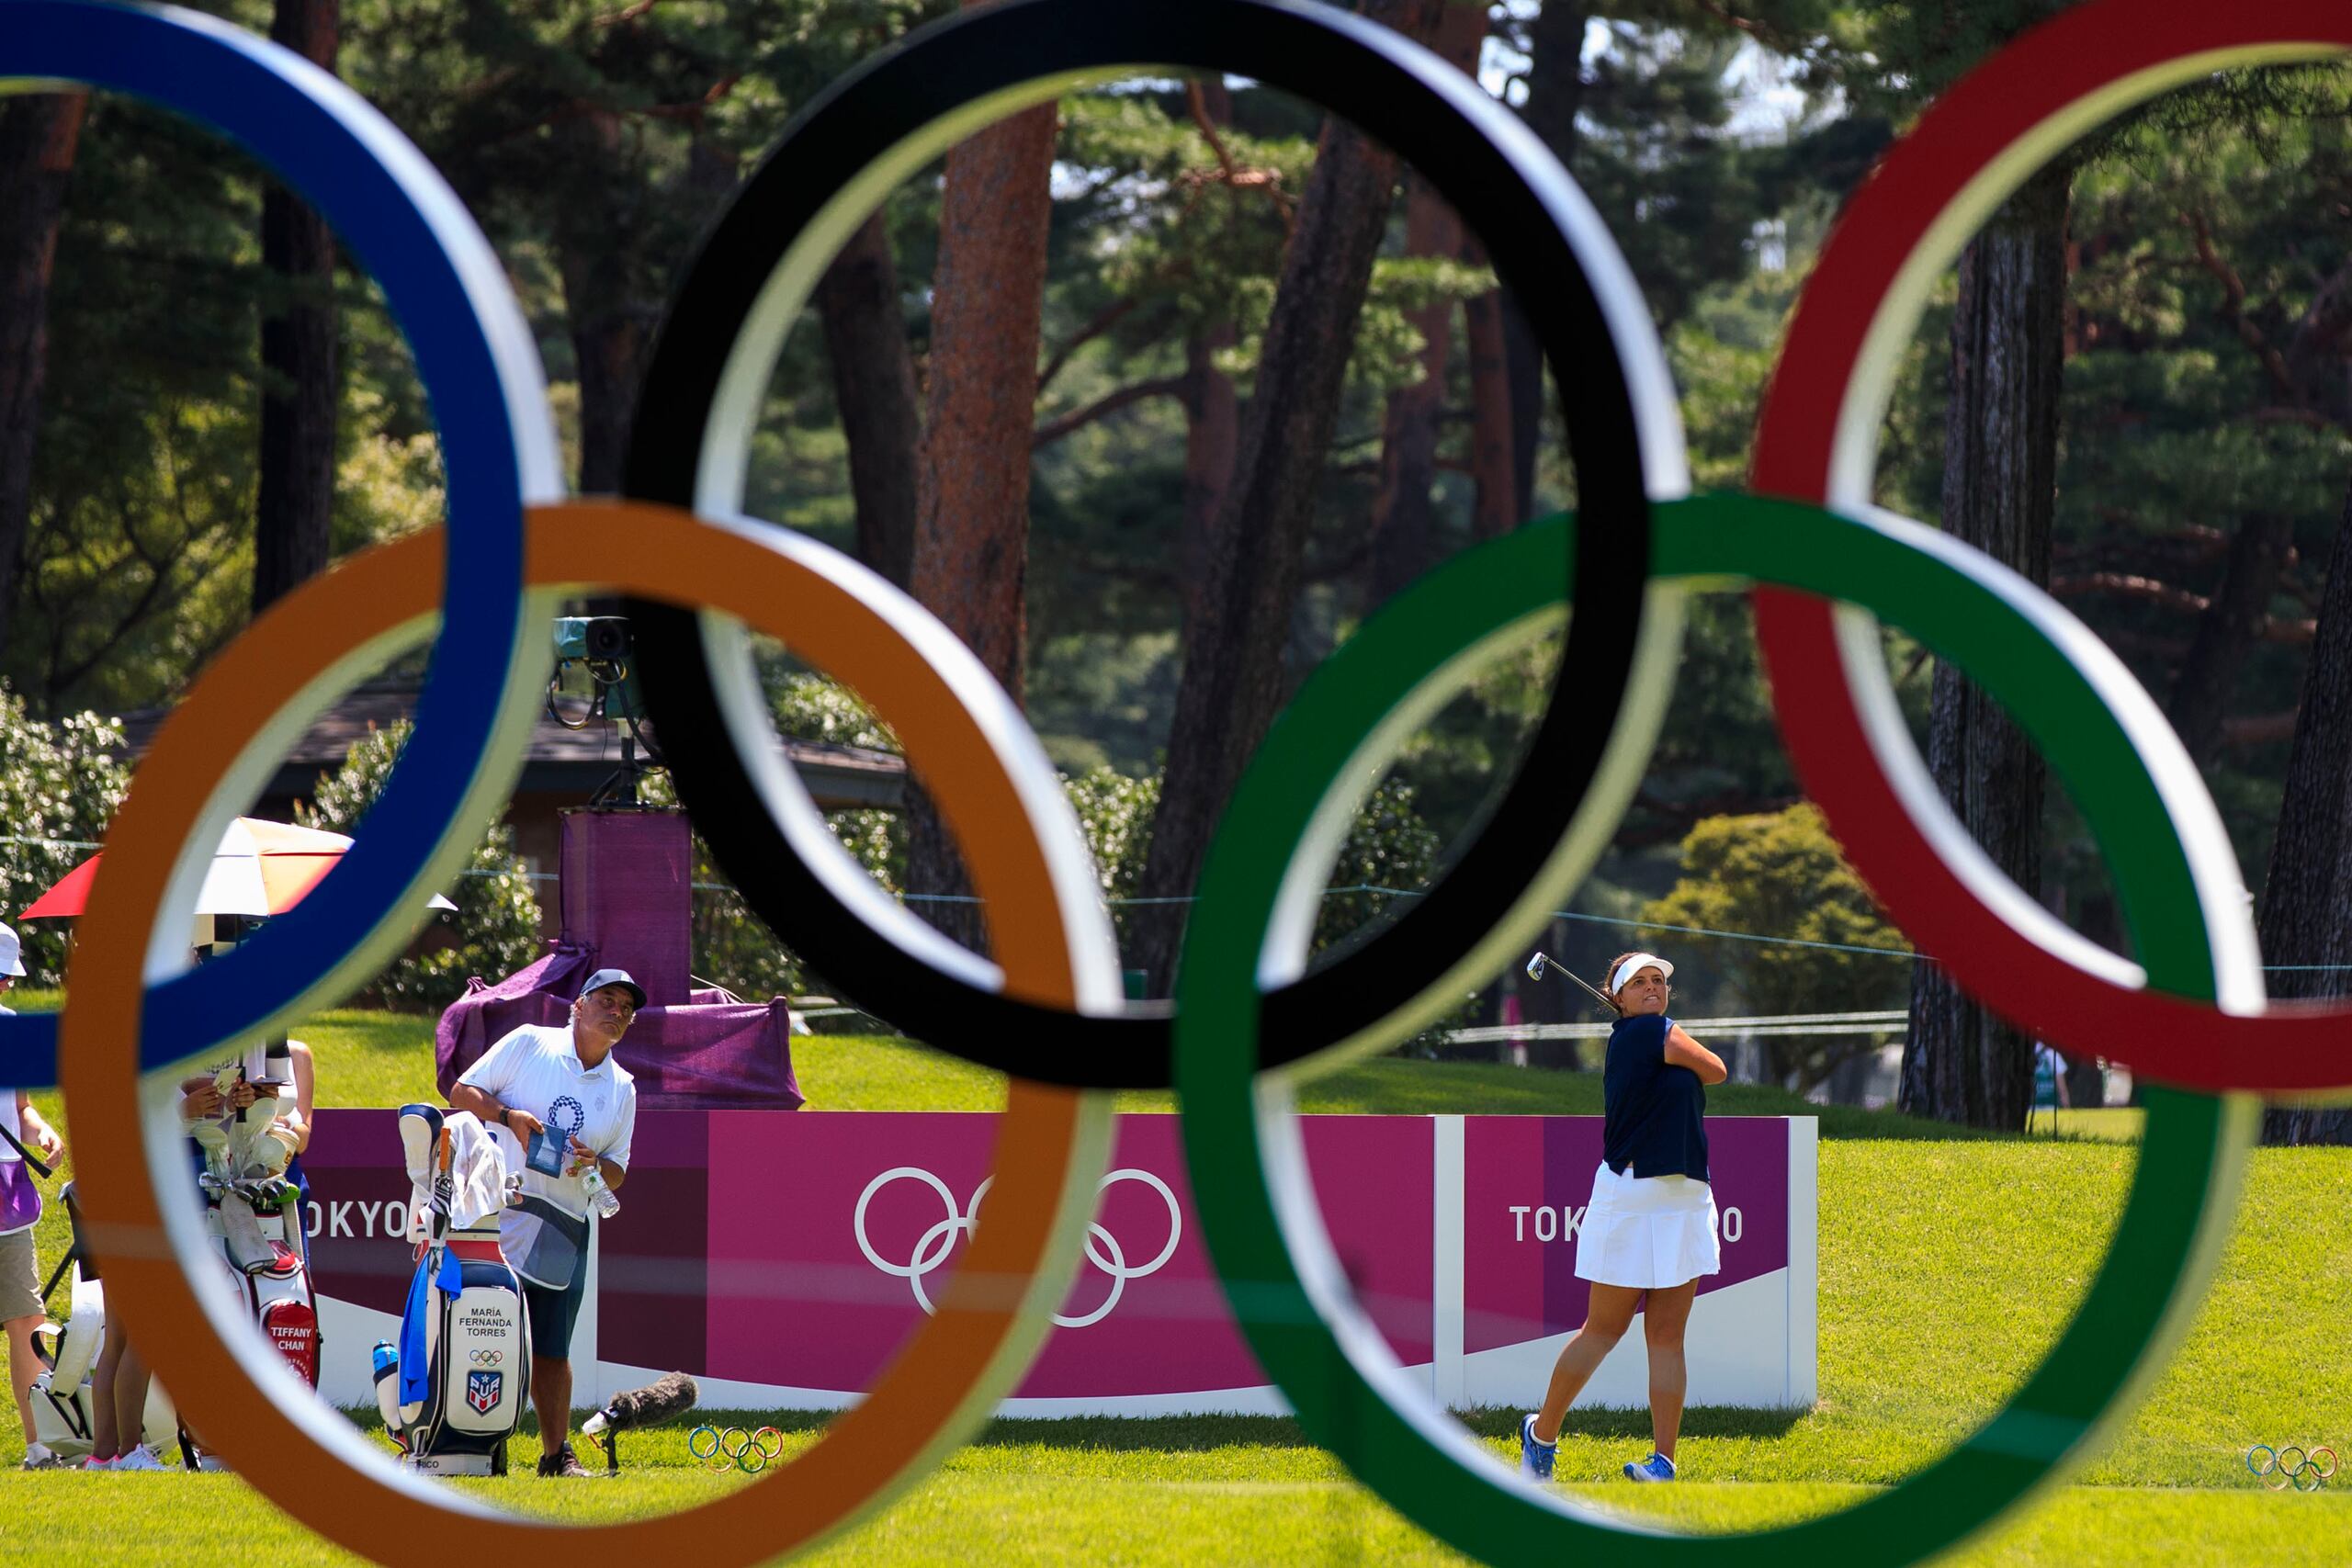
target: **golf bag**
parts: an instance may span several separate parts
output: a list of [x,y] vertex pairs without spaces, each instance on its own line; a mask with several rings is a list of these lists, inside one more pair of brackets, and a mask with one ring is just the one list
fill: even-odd
[[[32,1382],[33,1437],[64,1460],[80,1460],[94,1451],[92,1375],[104,1344],[106,1308],[103,1280],[83,1278],[81,1264],[85,1256],[78,1209],[71,1182],[59,1194],[65,1203],[73,1234],[73,1246],[41,1292],[45,1303],[70,1271],[73,1281],[66,1323],[45,1321],[35,1331],[34,1348],[41,1364]],[[142,1438],[159,1453],[171,1453],[177,1436],[177,1418],[171,1401],[159,1383],[151,1382],[142,1419]]]
[[[197,1181],[207,1203],[206,1230],[226,1265],[237,1309],[259,1325],[271,1347],[312,1388],[319,1382],[321,1347],[316,1303],[310,1278],[298,1187],[284,1177],[292,1150],[292,1136],[277,1124],[287,1101],[264,1096],[242,1111],[231,1110],[198,1122],[191,1131],[204,1161]],[[290,1086],[294,1077],[283,1039],[261,1046],[256,1058],[220,1070],[220,1088],[226,1096],[240,1078]]]
[[405,1464],[428,1474],[503,1475],[507,1469],[506,1440],[519,1427],[527,1400],[531,1365],[527,1318],[519,1278],[501,1251],[499,1220],[508,1190],[503,1154],[473,1115],[413,1104],[401,1109],[400,1122],[413,1187],[406,1237],[417,1246],[418,1260],[399,1344],[380,1343],[375,1348],[374,1370],[379,1409]]
[[315,1299],[300,1235],[300,1213],[296,1187],[281,1178],[231,1180],[208,1173],[198,1179],[207,1201],[207,1230],[227,1268],[230,1288],[237,1308],[259,1325],[271,1347],[311,1387],[318,1384],[321,1344]]

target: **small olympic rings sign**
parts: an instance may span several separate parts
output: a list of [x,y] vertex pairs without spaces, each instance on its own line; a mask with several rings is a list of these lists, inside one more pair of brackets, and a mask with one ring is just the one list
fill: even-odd
[[[932,1172],[914,1167],[897,1167],[878,1174],[863,1190],[854,1211],[853,1228],[858,1246],[870,1263],[886,1273],[908,1279],[915,1302],[928,1316],[935,1310],[922,1280],[945,1263],[958,1235],[976,1231],[980,1203],[991,1182],[985,1179],[975,1190],[968,1205],[959,1208],[945,1182]],[[1182,1233],[1182,1212],[1173,1191],[1162,1179],[1140,1168],[1126,1168],[1108,1172],[1098,1184],[1098,1191],[1107,1192],[1115,1183],[1135,1182],[1148,1186],[1165,1203],[1168,1218],[1166,1240],[1149,1260],[1131,1266],[1118,1238],[1098,1219],[1089,1222],[1084,1257],[1111,1279],[1109,1292],[1094,1309],[1080,1314],[1053,1314],[1053,1324],[1066,1329],[1083,1328],[1103,1320],[1121,1301],[1127,1282],[1155,1274],[1172,1258]],[[910,1179],[925,1184],[941,1198],[946,1215],[922,1233],[906,1262],[894,1262],[883,1257],[869,1238],[866,1215],[874,1198],[892,1183]]]
[[758,1474],[782,1455],[786,1436],[775,1427],[763,1427],[754,1431],[736,1427],[719,1428],[705,1424],[688,1435],[688,1454],[716,1473],[734,1469],[749,1474]]
[[2337,1460],[2333,1448],[2320,1446],[2307,1450],[2292,1444],[2276,1448],[2257,1443],[2248,1450],[2245,1461],[2247,1469],[2267,1490],[2313,1492],[2324,1489],[2335,1473]]

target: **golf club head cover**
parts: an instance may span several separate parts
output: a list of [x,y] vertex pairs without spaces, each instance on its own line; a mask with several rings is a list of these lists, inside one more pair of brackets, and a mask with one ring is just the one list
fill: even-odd
[[401,1107],[398,1122],[408,1177],[414,1185],[430,1188],[432,1161],[443,1122],[443,1112],[435,1106],[413,1103]]
[[698,1399],[698,1387],[689,1375],[674,1371],[665,1374],[651,1384],[616,1395],[608,1404],[590,1417],[583,1429],[592,1433],[622,1430],[658,1423],[691,1408]]
[[218,1207],[225,1251],[231,1264],[243,1272],[250,1274],[277,1273],[279,1250],[262,1235],[257,1216],[244,1198],[234,1192],[227,1192],[219,1199]]

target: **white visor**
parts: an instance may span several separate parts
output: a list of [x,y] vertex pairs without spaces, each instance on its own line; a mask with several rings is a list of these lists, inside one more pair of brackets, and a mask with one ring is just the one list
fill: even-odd
[[1609,989],[1612,996],[1621,989],[1643,968],[1652,966],[1658,968],[1664,977],[1670,979],[1674,972],[1674,966],[1670,962],[1649,953],[1637,953],[1628,956],[1618,966],[1611,978]]

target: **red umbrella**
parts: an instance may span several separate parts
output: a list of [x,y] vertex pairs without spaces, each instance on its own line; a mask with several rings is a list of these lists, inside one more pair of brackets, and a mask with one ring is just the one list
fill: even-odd
[[[354,840],[344,835],[260,819],[238,818],[226,829],[207,873],[195,912],[262,917],[278,915],[293,908],[322,879]],[[79,916],[83,911],[102,855],[91,857],[68,874],[21,913],[27,919]],[[435,908],[450,908],[456,906],[436,895],[431,901]]]

